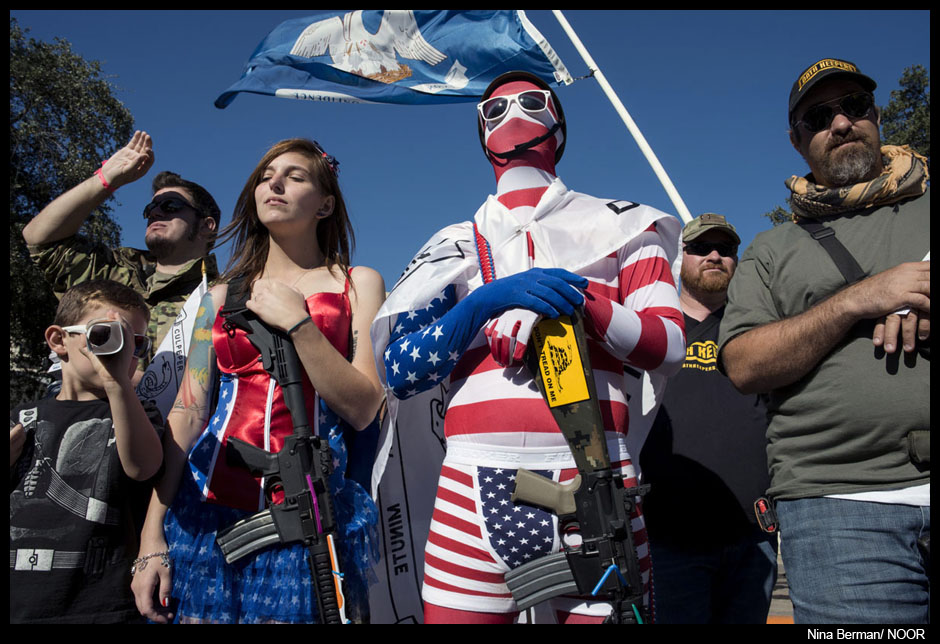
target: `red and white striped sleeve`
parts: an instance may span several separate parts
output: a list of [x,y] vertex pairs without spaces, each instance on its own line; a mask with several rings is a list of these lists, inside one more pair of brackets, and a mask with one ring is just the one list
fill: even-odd
[[586,329],[610,353],[621,361],[644,370],[670,375],[680,368],[685,356],[684,318],[679,305],[678,294],[662,239],[656,229],[655,224],[605,260],[617,263],[609,268],[617,271],[615,279],[605,279],[599,275],[586,275],[590,282],[585,295]]

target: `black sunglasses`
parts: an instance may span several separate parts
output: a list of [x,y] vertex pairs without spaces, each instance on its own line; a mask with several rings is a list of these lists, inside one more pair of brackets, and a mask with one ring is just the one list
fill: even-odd
[[718,242],[698,242],[694,241],[686,243],[684,251],[688,254],[699,256],[706,256],[710,255],[712,251],[717,251],[722,257],[732,257],[736,255],[738,247],[734,244]]
[[155,200],[146,205],[143,210],[143,215],[145,219],[149,219],[153,210],[158,207],[164,213],[170,215],[174,214],[186,208],[193,209],[198,215],[201,214],[194,206],[183,199],[178,197],[169,197],[158,200]]
[[802,124],[807,131],[813,133],[818,132],[829,127],[837,112],[841,113],[854,120],[866,117],[870,112],[874,104],[873,96],[869,93],[859,92],[818,104],[808,109],[800,120],[796,121],[793,125]]

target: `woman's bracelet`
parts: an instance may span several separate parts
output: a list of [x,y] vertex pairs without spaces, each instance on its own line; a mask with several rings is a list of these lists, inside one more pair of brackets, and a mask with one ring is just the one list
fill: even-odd
[[312,322],[312,317],[308,316],[296,324],[287,331],[287,336],[291,336],[293,332],[303,325],[309,322]]
[[162,565],[167,568],[171,568],[171,563],[168,550],[165,551],[152,553],[134,560],[130,571],[132,578],[137,572],[146,568],[149,559],[160,556]]

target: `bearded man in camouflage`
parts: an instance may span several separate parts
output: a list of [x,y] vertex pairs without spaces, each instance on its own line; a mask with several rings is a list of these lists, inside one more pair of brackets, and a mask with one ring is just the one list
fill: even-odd
[[[153,199],[142,211],[148,223],[145,235],[146,250],[126,247],[108,248],[100,244],[93,244],[77,235],[82,223],[119,187],[142,178],[154,164],[153,139],[145,132],[137,131],[129,143],[114,154],[92,176],[55,199],[30,221],[23,231],[31,257],[59,297],[75,284],[92,279],[110,279],[129,286],[143,296],[151,311],[148,333],[154,348],[159,347],[186,300],[202,280],[203,260],[207,277],[210,281],[218,276],[215,256],[210,254],[220,223],[220,211],[211,194],[199,185],[168,171],[161,172],[152,180]],[[142,370],[150,362],[151,354],[140,361]],[[143,372],[138,370],[135,384]]]

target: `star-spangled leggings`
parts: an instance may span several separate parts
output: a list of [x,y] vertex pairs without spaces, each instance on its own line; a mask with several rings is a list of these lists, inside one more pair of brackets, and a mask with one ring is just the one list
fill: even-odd
[[[562,546],[557,533],[557,518],[546,510],[510,501],[516,471],[515,467],[499,467],[498,447],[473,445],[474,457],[466,457],[467,451],[452,442],[443,465],[425,553],[424,583],[422,590],[426,623],[507,623],[516,620],[518,609],[504,580],[505,573],[538,557],[560,551]],[[607,603],[567,597],[553,601],[551,621],[603,621],[611,609]],[[649,551],[643,518],[635,509],[631,519],[647,601],[650,575]],[[542,469],[532,462],[532,471],[562,483],[570,481],[577,473],[576,468]],[[626,486],[635,483],[633,467],[628,459],[613,464],[624,477]],[[558,451],[559,456],[570,456],[566,451]],[[546,454],[552,450],[532,450]],[[484,460],[479,455],[488,451]],[[488,465],[473,464],[485,461]]]

